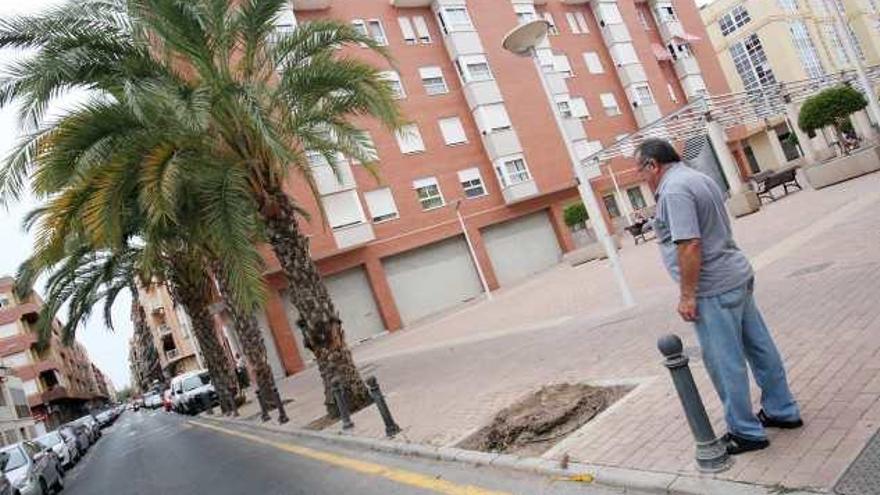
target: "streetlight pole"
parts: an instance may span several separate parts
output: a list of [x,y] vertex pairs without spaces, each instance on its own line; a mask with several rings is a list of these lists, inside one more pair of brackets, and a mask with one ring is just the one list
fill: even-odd
[[620,207],[628,226],[633,226],[632,213],[620,188],[617,180],[616,175],[610,162],[608,164],[608,171],[613,183]]
[[461,200],[457,200],[455,204],[455,210],[457,217],[474,265],[477,271],[480,282],[488,300],[491,301],[493,298],[491,291],[488,285],[483,271],[478,259],[477,258],[475,249],[469,235],[462,215],[460,211]]
[[535,20],[519,26],[507,34],[503,42],[503,48],[517,55],[528,56],[532,59],[537,69],[540,81],[558,129],[561,135],[578,183],[578,191],[591,219],[599,241],[603,246],[612,268],[613,273],[625,307],[631,307],[635,305],[635,301],[625,277],[618,253],[601,212],[596,198],[581,162],[567,137],[561,115],[553,103],[553,97],[542,68],[536,54],[536,47],[547,35],[549,24],[546,20]]
[[880,103],[878,103],[876,93],[867,76],[864,66],[855,49],[850,31],[846,23],[841,10],[845,10],[845,6],[838,0],[824,0],[827,9],[832,11],[836,30],[840,33],[841,43],[848,58],[852,61],[856,71],[859,82],[862,87],[868,102],[869,109],[871,116],[874,120],[876,125],[880,126]]

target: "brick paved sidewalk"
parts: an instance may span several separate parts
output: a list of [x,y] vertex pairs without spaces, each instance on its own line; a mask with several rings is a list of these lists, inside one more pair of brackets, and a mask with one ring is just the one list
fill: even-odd
[[[633,310],[620,312],[609,271],[601,262],[575,268],[560,266],[520,286],[499,292],[492,302],[485,301],[416,328],[390,335],[354,349],[356,358],[366,374],[377,374],[407,440],[439,446],[455,444],[512,402],[546,384],[562,382],[633,383],[638,386],[621,401],[544,455],[550,459],[569,455],[574,461],[664,472],[693,474],[693,443],[655,344],[657,337],[673,330],[692,347],[696,345],[691,329],[676,319],[673,310],[677,290],[661,270],[655,244],[625,248],[621,255],[640,304]],[[805,429],[771,433],[771,448],[738,458],[734,467],[719,478],[791,487],[829,488],[880,425],[880,249],[880,176],[875,174],[819,191],[802,191],[764,208],[760,213],[735,221],[738,238],[758,269],[757,296],[786,361],[792,386],[804,412]],[[322,394],[314,368],[281,382],[282,395],[296,399],[289,407],[291,426],[303,426],[322,415]],[[694,361],[694,372],[717,431],[723,432],[720,406],[698,359]],[[373,408],[354,415],[356,435],[381,437],[384,431]]]

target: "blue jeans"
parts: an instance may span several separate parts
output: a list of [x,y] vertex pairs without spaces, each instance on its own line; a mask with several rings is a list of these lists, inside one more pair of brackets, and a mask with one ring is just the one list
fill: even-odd
[[766,414],[772,418],[782,420],[795,420],[800,418],[800,412],[787,383],[783,362],[753,297],[753,279],[748,284],[715,296],[697,298],[698,316],[696,331],[702,350],[704,363],[722,403],[729,432],[745,438],[754,440],[767,438],[764,429],[752,409],[747,363],[750,367],[757,383],[762,392],[761,403]]

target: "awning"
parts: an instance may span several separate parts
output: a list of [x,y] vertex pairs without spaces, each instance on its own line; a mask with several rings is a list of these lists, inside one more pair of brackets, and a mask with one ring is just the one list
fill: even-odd
[[654,54],[658,61],[662,61],[671,60],[672,56],[671,55],[666,48],[661,45],[656,43],[652,43],[651,47]]
[[680,33],[682,34],[677,34],[672,37],[686,42],[693,42],[701,40],[701,37],[685,32]]

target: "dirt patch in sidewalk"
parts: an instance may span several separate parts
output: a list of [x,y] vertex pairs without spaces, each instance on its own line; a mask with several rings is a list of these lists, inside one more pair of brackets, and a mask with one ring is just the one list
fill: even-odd
[[624,386],[600,387],[583,384],[558,384],[543,387],[538,391],[530,394],[509,407],[499,412],[490,423],[458,444],[460,448],[490,452],[507,453],[533,456],[541,454],[587,423],[633,388]]

